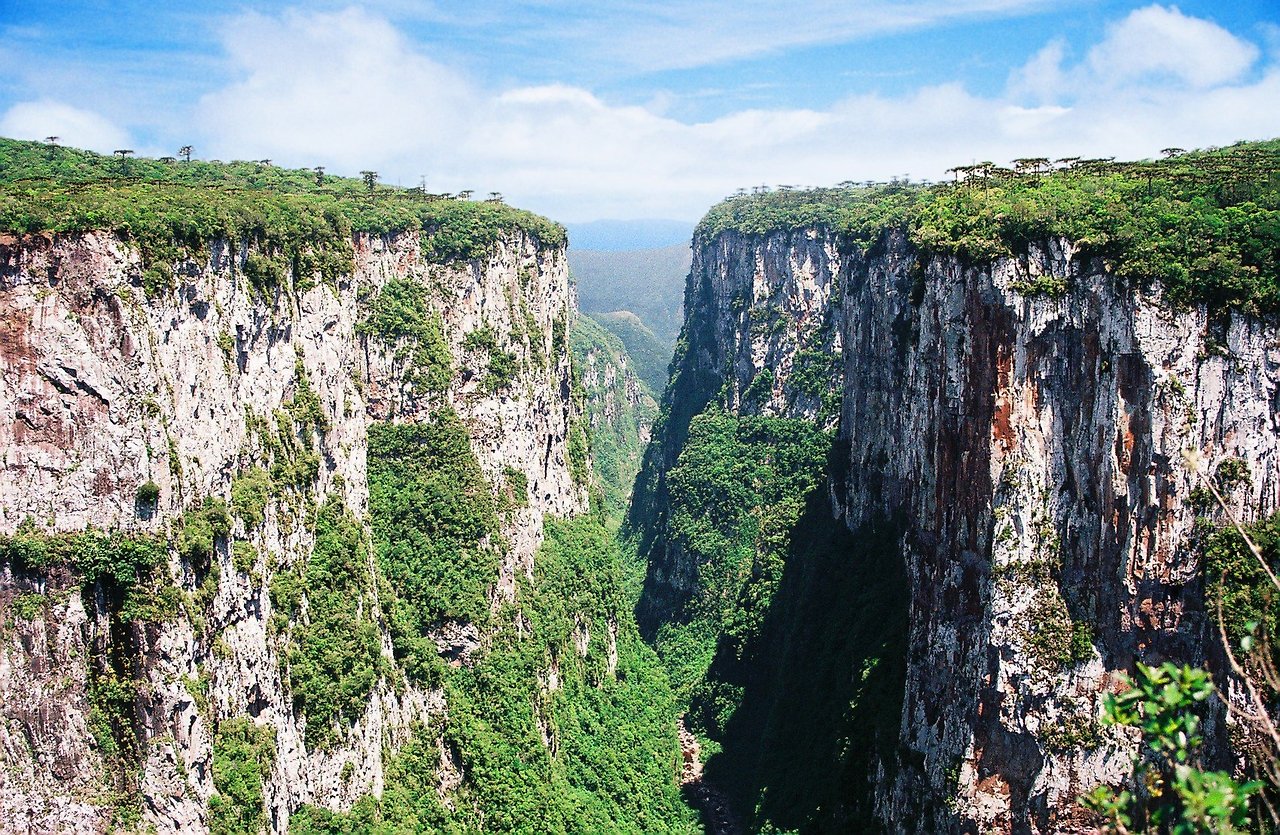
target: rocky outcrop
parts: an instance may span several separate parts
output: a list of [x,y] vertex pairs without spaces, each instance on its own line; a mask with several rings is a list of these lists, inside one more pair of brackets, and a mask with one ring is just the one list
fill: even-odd
[[[175,548],[161,570],[185,602],[172,620],[128,628],[138,692],[132,719],[138,737],[143,824],[159,832],[191,831],[203,825],[212,785],[212,727],[218,720],[245,715],[274,736],[274,760],[263,788],[271,831],[283,831],[291,810],[304,803],[343,809],[362,794],[381,792],[383,759],[418,725],[447,711],[442,693],[382,677],[363,714],[332,746],[309,751],[287,687],[282,639],[272,624],[271,580],[276,571],[306,562],[315,538],[305,510],[335,495],[360,518],[367,511],[367,432],[372,421],[413,421],[452,407],[470,432],[472,449],[490,483],[501,486],[517,472],[528,482],[528,504],[504,514],[502,562],[490,592],[494,607],[515,599],[518,575],[530,576],[545,514],[570,515],[586,508],[586,488],[572,477],[568,440],[573,419],[567,329],[574,305],[563,252],[516,231],[504,234],[487,258],[447,265],[426,261],[416,231],[353,237],[354,272],[307,288],[291,276],[263,292],[245,279],[248,245],[209,241],[200,260],[178,264],[176,290],[151,299],[143,292],[138,251],[115,235],[97,233],[0,238],[0,411],[12,418],[0,423],[0,532],[11,533],[26,522],[48,532],[93,528],[132,535],[173,533],[180,517],[209,496],[230,501],[232,480],[253,462],[270,427],[303,396],[315,398],[323,428],[310,438],[318,465],[299,506],[274,496],[253,529],[234,519],[231,539],[252,545],[250,566],[221,539],[215,549],[217,592],[193,608],[200,573]],[[97,736],[86,661],[121,639],[72,575],[8,569],[0,581],[0,818],[6,831],[89,831],[106,828],[112,814],[106,750]],[[442,390],[425,392],[414,381],[412,346],[361,327],[371,301],[391,280],[426,287],[431,315],[437,316],[454,368]],[[513,376],[499,385],[486,384],[487,356],[466,338],[480,330],[513,362]],[[138,497],[144,481],[160,490],[154,506]]]
[[[1275,327],[1239,314],[1170,309],[1155,288],[1134,287],[1060,238],[1032,243],[1023,255],[981,264],[919,253],[900,233],[886,232],[868,248],[819,229],[754,236],[730,232],[697,242],[686,298],[687,321],[659,449],[653,450],[641,514],[661,518],[663,470],[675,464],[690,418],[714,402],[736,411],[813,419],[837,425],[830,509],[853,532],[892,526],[909,583],[911,605],[899,743],[866,789],[881,825],[891,830],[1046,832],[1091,830],[1075,798],[1100,783],[1118,784],[1129,771],[1134,742],[1096,722],[1100,698],[1135,660],[1204,663],[1217,629],[1205,615],[1201,568],[1192,533],[1198,510],[1189,497],[1203,477],[1229,462],[1229,500],[1247,520],[1275,512],[1278,500],[1280,355]],[[698,577],[675,543],[651,553],[641,624],[656,622]],[[830,379],[838,393],[838,422],[822,409],[821,387],[797,376],[801,358],[838,357]]]

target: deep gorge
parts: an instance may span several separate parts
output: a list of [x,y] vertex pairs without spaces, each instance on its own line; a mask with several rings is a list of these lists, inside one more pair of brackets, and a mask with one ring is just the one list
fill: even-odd
[[[112,164],[5,141],[8,156],[46,179],[6,188],[0,216],[0,402],[12,417],[3,424],[0,691],[0,805],[6,830],[412,831],[693,832],[707,823],[680,793],[679,717],[699,739],[706,775],[747,831],[1086,832],[1099,823],[1077,798],[1129,778],[1138,739],[1098,720],[1104,698],[1137,661],[1207,665],[1236,694],[1220,650],[1204,543],[1226,516],[1204,500],[1206,476],[1248,523],[1277,511],[1277,195],[1274,169],[1249,194],[1171,178],[1158,196],[1145,173],[1073,171],[1006,184],[780,192],[733,198],[711,210],[695,233],[682,328],[665,393],[647,392],[619,339],[576,313],[562,229],[499,203],[425,197],[232,166],[140,168],[137,178],[65,188],[66,170]],[[1207,761],[1245,769],[1220,700],[1206,709]],[[1165,245],[1194,220],[1203,236]]]

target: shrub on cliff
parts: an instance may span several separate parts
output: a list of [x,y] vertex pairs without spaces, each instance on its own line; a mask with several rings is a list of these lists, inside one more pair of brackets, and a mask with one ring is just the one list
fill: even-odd
[[145,511],[154,511],[158,503],[160,492],[159,486],[153,480],[149,479],[138,487],[135,498],[136,505],[141,509]]
[[438,314],[431,311],[427,289],[414,280],[392,278],[372,298],[362,299],[365,314],[356,327],[357,334],[375,336],[393,345],[404,339],[411,346],[406,376],[410,382],[428,392],[439,392],[446,389],[452,377],[452,354],[444,335],[442,322]]
[[1249,799],[1263,788],[1262,781],[1237,782],[1226,772],[1201,770],[1201,707],[1214,693],[1213,681],[1207,671],[1165,663],[1158,668],[1137,664],[1137,676],[1124,682],[1128,689],[1119,694],[1106,695],[1103,723],[1136,727],[1142,730],[1143,748],[1135,759],[1135,788],[1117,791],[1103,785],[1085,798],[1085,804],[1102,814],[1118,832],[1128,832],[1219,833],[1229,835],[1254,831],[1250,822]]
[[342,729],[356,720],[366,709],[369,694],[379,676],[386,672],[381,652],[381,635],[374,616],[374,578],[369,571],[368,546],[363,527],[338,496],[330,496],[316,512],[314,547],[305,566],[278,572],[269,589],[273,604],[290,619],[299,615],[303,594],[307,602],[307,617],[293,626],[287,658],[290,688],[295,706],[306,719],[305,741],[310,749],[325,747],[341,737]]
[[179,539],[179,548],[182,554],[192,561],[200,561],[208,559],[213,552],[216,539],[224,538],[230,534],[230,520],[225,502],[221,499],[208,497],[199,508],[187,512],[182,518]]
[[381,570],[397,591],[398,605],[403,606],[404,621],[419,636],[445,620],[484,621],[489,609],[487,590],[497,573],[498,553],[485,540],[499,530],[493,494],[472,451],[468,431],[453,412],[445,410],[429,421],[407,424],[374,423],[369,429],[369,497],[370,519]]
[[87,585],[102,579],[109,580],[122,589],[129,589],[164,560],[165,541],[149,535],[90,529],[76,532],[50,533],[40,530],[32,520],[26,520],[12,536],[0,536],[0,559],[20,570],[40,570],[55,566],[65,567],[77,571]]
[[247,717],[237,717],[220,722],[213,739],[213,781],[215,792],[209,799],[209,830],[212,835],[247,835],[260,832],[266,827],[263,784],[274,763],[275,755],[275,732],[270,727],[260,726]]
[[262,467],[253,467],[238,475],[232,482],[232,508],[235,515],[241,519],[247,528],[254,528],[262,524],[265,518],[265,507],[270,497],[272,488],[270,476]]

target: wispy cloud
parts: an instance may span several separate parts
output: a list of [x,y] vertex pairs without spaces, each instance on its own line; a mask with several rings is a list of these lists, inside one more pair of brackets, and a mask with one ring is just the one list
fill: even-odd
[[953,2],[873,0],[813,0],[782,4],[766,0],[742,0],[729,4],[707,0],[663,4],[661,14],[654,14],[652,3],[626,4],[603,21],[592,19],[570,31],[587,44],[583,50],[602,62],[619,64],[629,69],[647,71],[692,68],[816,45],[854,42],[891,33],[920,29],[967,18],[1019,14],[1047,6],[1042,0],[957,0]]
[[624,0],[602,3],[591,0],[474,0],[465,4],[420,4],[398,0],[374,0],[370,6],[396,19],[449,27],[451,31],[474,31],[496,40],[541,44],[549,58],[557,55],[565,62],[583,63],[606,74],[644,72],[700,67],[808,46],[857,41],[886,34],[935,26],[965,18],[1019,15],[1056,5],[1049,0],[798,0],[783,4],[767,0],[659,0]]

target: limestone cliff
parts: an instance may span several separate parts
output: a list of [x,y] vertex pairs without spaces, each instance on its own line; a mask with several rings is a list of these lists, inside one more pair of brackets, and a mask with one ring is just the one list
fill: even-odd
[[[691,536],[675,523],[670,474],[684,455],[694,417],[719,410],[793,418],[835,430],[825,492],[792,537],[780,583],[746,643],[726,626],[698,700],[716,707],[702,725],[724,748],[719,775],[755,826],[882,827],[891,831],[1092,831],[1075,798],[1099,783],[1120,784],[1129,770],[1134,740],[1097,723],[1100,698],[1135,660],[1205,663],[1217,634],[1205,606],[1194,520],[1207,511],[1190,499],[1203,475],[1231,471],[1223,483],[1235,510],[1249,520],[1276,511],[1280,472],[1276,393],[1280,388],[1280,332],[1258,318],[1196,306],[1175,309],[1154,286],[1120,278],[1103,258],[1080,254],[1069,239],[1053,235],[1029,242],[1021,256],[980,259],[925,253],[892,228],[867,242],[816,224],[791,231],[721,231],[698,238],[686,296],[686,324],[631,521],[650,562],[639,616],[649,635],[683,617],[711,568],[691,555]],[[770,742],[792,736],[837,779],[788,805],[786,771],[809,767]],[[796,716],[794,688],[825,687],[845,700],[822,737],[811,730],[815,714]],[[890,617],[869,625],[847,611],[898,594],[907,612],[899,639]],[[867,733],[865,682],[888,669],[877,710],[889,713],[892,738]],[[857,598],[863,585],[898,576],[873,598]],[[819,548],[812,532],[836,518],[846,530],[823,533]],[[812,641],[835,662],[814,660]],[[713,693],[737,693],[734,709]],[[844,647],[851,634],[872,648]],[[745,590],[735,606],[757,599]]]
[[[89,529],[183,543],[202,508],[212,508],[213,551],[203,563],[176,545],[167,548],[152,589],[169,608],[153,617],[115,617],[109,593],[65,565],[4,563],[0,586],[0,706],[0,817],[4,831],[89,831],[106,829],[131,798],[142,800],[141,824],[158,832],[188,832],[205,826],[214,785],[214,727],[234,717],[247,717],[270,742],[260,755],[268,829],[283,832],[291,811],[306,803],[338,810],[383,787],[385,762],[418,727],[439,727],[449,709],[443,690],[404,677],[396,668],[371,556],[355,576],[354,622],[374,624],[382,661],[357,713],[335,724],[330,742],[317,746],[290,689],[291,644],[309,623],[305,600],[293,613],[278,609],[275,577],[303,571],[317,542],[317,513],[344,507],[358,520],[368,513],[369,430],[372,424],[424,421],[449,409],[459,417],[486,482],[499,494],[525,489],[491,537],[500,560],[487,588],[491,608],[515,600],[521,579],[531,580],[546,515],[570,516],[587,508],[587,490],[568,444],[574,420],[567,327],[575,308],[562,250],[515,229],[503,234],[486,257],[444,265],[425,258],[417,230],[391,234],[353,234],[354,269],[332,281],[250,283],[256,251],[245,242],[207,241],[200,257],[177,262],[175,290],[154,296],[144,292],[139,250],[113,233],[40,234],[0,238],[0,411],[13,418],[0,423],[0,529],[18,542]],[[423,357],[425,335],[377,325],[377,306],[390,289],[416,288],[447,357]],[[456,664],[487,639],[472,623],[441,622],[434,640]],[[232,489],[247,472],[265,473],[256,514]],[[441,742],[440,792],[446,803],[461,766]],[[127,683],[116,719],[103,716],[104,686]]]

